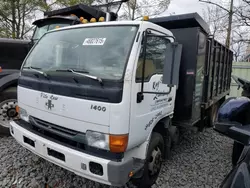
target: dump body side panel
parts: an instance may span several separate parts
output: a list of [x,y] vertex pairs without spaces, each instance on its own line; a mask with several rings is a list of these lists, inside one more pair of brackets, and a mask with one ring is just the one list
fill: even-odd
[[173,29],[171,30],[176,38],[177,42],[183,45],[183,50],[182,54],[181,61],[179,76],[179,86],[177,91],[177,95],[175,105],[175,119],[182,120],[184,120],[191,119],[194,107],[193,106],[193,101],[195,97],[196,67],[197,57],[198,43],[198,39],[199,35],[198,28],[187,28],[183,29]]
[[205,77],[206,87],[204,87],[204,95],[205,93],[203,100],[205,109],[206,108],[208,108],[219,100],[227,95],[230,91],[230,87],[231,77],[232,67],[233,53],[227,48],[215,40],[210,38],[208,42],[209,43],[211,44],[209,49],[207,53],[208,55],[207,61],[208,67],[207,73]]

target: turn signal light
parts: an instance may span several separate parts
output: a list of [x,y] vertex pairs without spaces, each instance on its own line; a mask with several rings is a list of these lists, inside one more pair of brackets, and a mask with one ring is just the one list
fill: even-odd
[[15,107],[16,112],[19,113],[20,109],[18,105]]
[[126,151],[128,143],[128,134],[124,135],[109,135],[109,143],[110,151],[114,153],[121,153]]
[[0,66],[0,72],[2,72],[2,68]]
[[129,174],[129,178],[131,178],[134,174],[132,170]]

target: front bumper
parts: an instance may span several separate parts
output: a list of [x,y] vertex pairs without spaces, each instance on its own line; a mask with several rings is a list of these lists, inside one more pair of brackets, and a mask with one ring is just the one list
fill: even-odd
[[[21,145],[37,155],[55,164],[75,173],[76,174],[85,178],[105,184],[117,186],[121,186],[125,184],[129,181],[129,174],[133,169],[133,159],[123,159],[122,162],[116,162],[91,155],[81,152],[59,144],[46,139],[31,132],[25,129],[20,126],[15,122],[11,122],[11,134],[16,140]],[[91,164],[97,164],[102,167],[102,175],[98,175],[92,170]]]

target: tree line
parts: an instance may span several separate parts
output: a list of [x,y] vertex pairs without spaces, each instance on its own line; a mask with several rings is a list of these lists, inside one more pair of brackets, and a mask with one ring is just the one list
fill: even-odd
[[[41,18],[43,16],[43,12],[50,11],[56,9],[70,6],[75,5],[81,3],[88,5],[94,5],[107,4],[107,10],[113,7],[108,7],[110,3],[117,1],[118,0],[0,0],[0,37],[20,39],[29,38],[29,34],[34,28],[31,23],[39,17]],[[169,7],[170,0],[130,0],[124,4],[123,4],[120,17],[122,19],[127,19],[134,20],[139,18],[145,15],[157,15],[165,11]]]
[[[250,21],[250,0],[225,0],[221,1],[215,0],[199,0],[199,3],[204,3],[208,6],[204,11],[203,16],[206,21],[210,25],[211,33],[217,40],[229,47],[234,51],[235,59],[238,60],[244,54],[246,47],[250,41],[249,35]],[[95,5],[106,4],[108,11],[112,11],[112,7],[108,7],[109,4],[118,0],[0,0],[0,37],[22,39],[30,37],[30,33],[34,29],[32,22],[37,19],[43,17],[44,12],[49,11],[82,3],[88,5]],[[140,18],[144,15],[154,16],[163,13],[167,10],[171,0],[130,0],[123,4],[119,15],[119,19],[135,20]]]
[[232,49],[234,53],[234,58],[236,61],[240,60],[244,60],[246,49],[249,45],[250,41],[249,35],[250,27],[250,0],[229,0],[225,1],[207,0],[198,0],[202,3],[206,3],[208,5],[206,10],[204,11],[203,16],[210,26],[211,34],[219,41]]

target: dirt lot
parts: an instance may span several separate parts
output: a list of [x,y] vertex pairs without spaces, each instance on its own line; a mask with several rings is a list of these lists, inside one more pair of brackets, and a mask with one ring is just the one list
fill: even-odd
[[[232,141],[227,138],[223,137],[216,133],[212,129],[208,129],[201,133],[195,133],[191,131],[186,131],[182,135],[180,144],[173,149],[171,160],[165,162],[161,173],[156,185],[152,186],[155,188],[157,187],[166,188],[208,188],[212,187],[217,188],[231,168],[231,159]],[[73,173],[63,169],[40,158],[23,148],[11,137],[0,138],[0,187],[41,187],[43,188],[45,180],[45,176],[49,176],[49,184],[51,187],[80,188],[103,187],[108,188],[109,186],[102,185],[77,176]],[[125,187],[133,187],[130,183]]]

